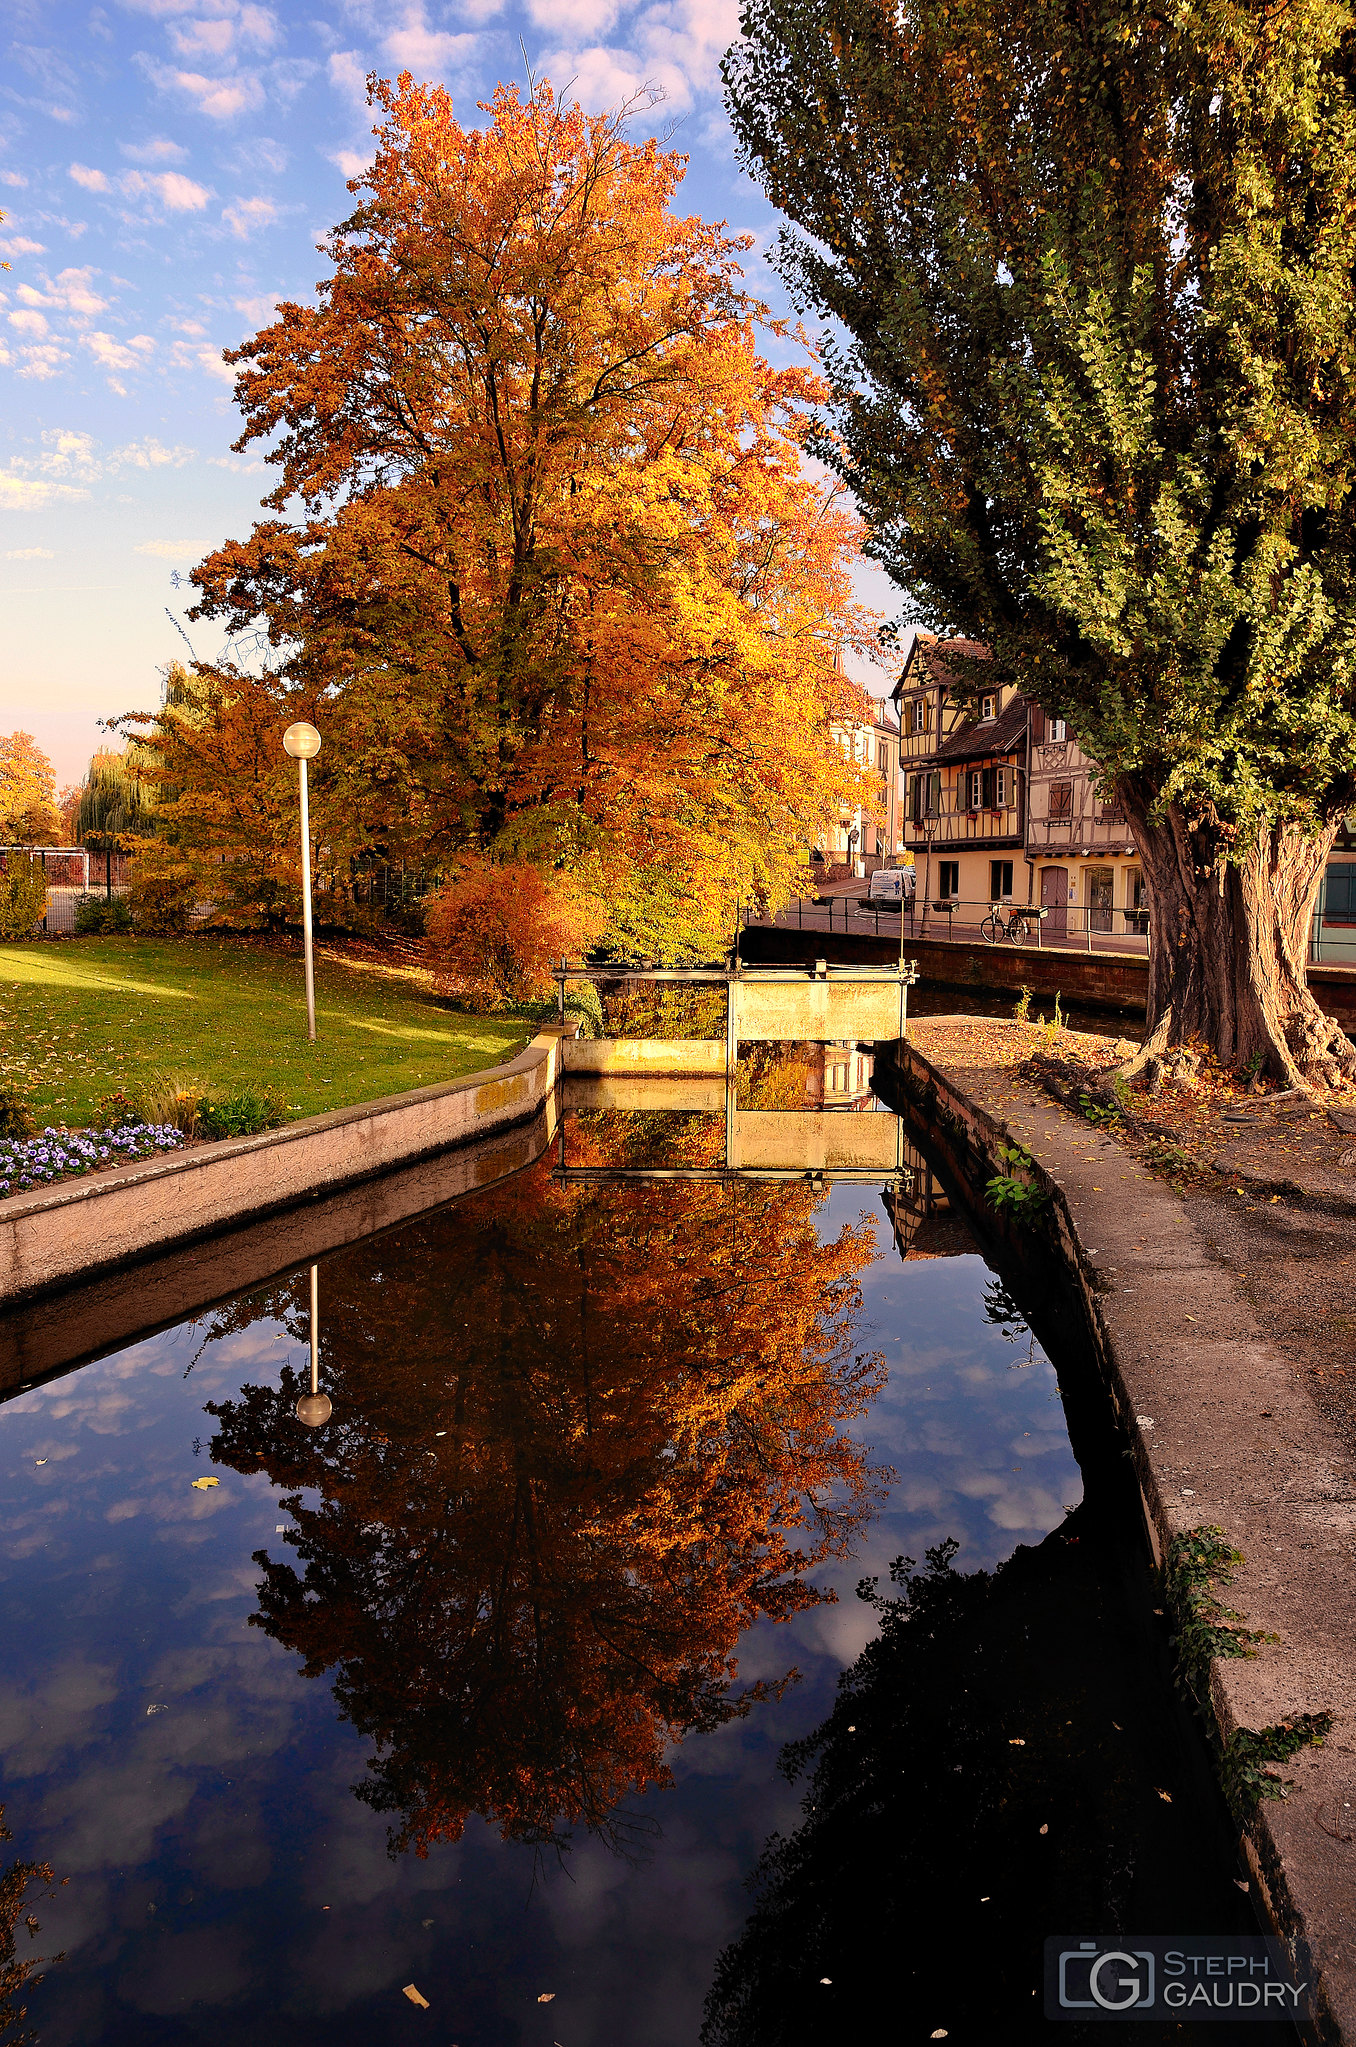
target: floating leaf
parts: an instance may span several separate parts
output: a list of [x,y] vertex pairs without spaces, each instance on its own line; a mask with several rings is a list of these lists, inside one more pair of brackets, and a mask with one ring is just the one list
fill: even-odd
[[218,1478],[213,1476],[204,1476],[191,1481],[193,1489],[207,1489],[219,1486],[220,1482]]
[[421,2008],[428,2009],[429,2003],[413,1984],[407,1984],[403,1989],[403,1993],[410,2002]]

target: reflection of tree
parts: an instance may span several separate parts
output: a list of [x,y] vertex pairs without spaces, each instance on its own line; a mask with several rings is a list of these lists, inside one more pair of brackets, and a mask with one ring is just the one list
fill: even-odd
[[[26,2047],[38,2039],[37,2033],[19,2030],[26,2016],[26,2006],[17,2002],[26,1987],[35,1987],[43,1981],[41,1970],[52,1962],[64,1961],[64,1955],[43,1958],[18,1953],[17,1932],[21,1915],[30,1944],[42,1929],[30,1905],[53,1897],[54,1872],[49,1864],[18,1860],[0,1868],[0,2038],[7,2047]],[[3,1823],[4,1806],[0,1806],[0,1843],[13,1839],[10,1831]]]
[[[294,1375],[218,1406],[213,1458],[292,1488],[302,1573],[261,1553],[260,1625],[303,1657],[307,1674],[333,1671],[341,1711],[377,1745],[360,1797],[399,1818],[392,1849],[458,1837],[473,1810],[527,1842],[561,1841],[573,1823],[615,1834],[618,1801],[666,1777],[666,1741],[744,1712],[765,1687],[734,1691],[737,1637],[759,1614],[781,1619],[820,1598],[804,1575],[824,1556],[844,1550],[865,1511],[870,1487],[860,1447],[839,1432],[875,1392],[881,1361],[853,1354],[859,1271],[875,1251],[866,1223],[821,1246],[806,1189],[553,1185],[545,1163],[507,1186],[346,1253],[323,1268],[322,1376],[336,1413],[313,1435],[293,1419]],[[594,1143],[587,1128],[570,1142],[577,1156]],[[258,1312],[257,1297],[217,1330]]]
[[1221,1798],[1185,1739],[1149,1606],[1147,1574],[1131,1529],[1129,1499],[1081,1507],[1037,1548],[1023,1548],[995,1572],[956,1573],[953,1542],[930,1552],[924,1573],[902,1558],[892,1574],[905,1587],[901,1599],[878,1599],[873,1581],[860,1588],[878,1607],[883,1631],[842,1678],[832,1717],[782,1758],[788,1776],[810,1778],[799,1827],[770,1841],[752,1879],[756,1902],[742,1935],[718,1960],[701,2037],[705,2047],[801,2047],[878,2038],[882,2007],[899,2014],[901,2037],[1021,2041],[1047,2038],[1040,1994],[1042,1941],[1059,1930],[1169,1932],[1182,1924],[1255,1932],[1247,1902],[1233,1886],[1232,1840]]

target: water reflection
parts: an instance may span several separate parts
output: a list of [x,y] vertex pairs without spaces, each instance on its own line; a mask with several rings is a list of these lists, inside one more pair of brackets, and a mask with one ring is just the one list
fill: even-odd
[[[213,1461],[288,1489],[296,1564],[261,1550],[258,1626],[302,1659],[307,1676],[329,1675],[340,1711],[376,1748],[358,1797],[392,1819],[393,1852],[459,1838],[470,1813],[492,1817],[507,1838],[560,1847],[578,1826],[625,1844],[624,1801],[671,1779],[668,1744],[693,1729],[710,1730],[780,1691],[786,1674],[740,1684],[734,1650],[757,1619],[781,1620],[833,1596],[810,1581],[817,1564],[848,1553],[877,1486],[860,1439],[844,1430],[878,1390],[883,1361],[858,1343],[862,1271],[876,1256],[874,1224],[863,1217],[822,1240],[806,1186],[559,1186],[545,1164],[478,1200],[474,1232],[454,1210],[352,1251],[327,1267],[320,1356],[333,1419],[314,1435],[298,1426],[292,1373],[214,1404]],[[303,1294],[297,1283],[217,1316],[211,1338],[221,1341],[267,1312],[303,1333]],[[647,1154],[658,1140],[652,1122],[620,1118],[626,1155]],[[573,1136],[574,1156],[605,1155],[588,1126]],[[707,1142],[701,1129],[676,1140],[692,1152]]]

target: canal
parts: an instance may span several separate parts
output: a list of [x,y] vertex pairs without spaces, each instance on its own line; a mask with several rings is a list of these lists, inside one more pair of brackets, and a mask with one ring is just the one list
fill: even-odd
[[[639,1169],[699,1172],[719,1159],[721,1118],[589,1110],[566,1118],[565,1143],[513,1176],[319,1264],[319,1377],[331,1418],[304,1429],[312,1284],[307,1267],[0,1406],[0,1751],[8,1856],[48,1862],[60,1887],[16,1955],[65,1953],[26,1998],[45,2047],[434,2042],[448,2047],[752,2047],[873,2038],[988,2042],[1050,2036],[1038,1993],[1044,1937],[1256,1929],[1202,1743],[1178,1703],[1127,1472],[1056,1287],[1037,1300],[988,1263],[904,1134],[915,1199],[873,1184],[640,1178]],[[802,1079],[776,1060],[744,1081],[753,1108],[805,1098]],[[819,1090],[882,1115],[846,1060]]]

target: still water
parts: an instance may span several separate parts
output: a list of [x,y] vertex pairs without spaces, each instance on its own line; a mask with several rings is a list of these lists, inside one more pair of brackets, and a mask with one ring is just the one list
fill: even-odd
[[[44,2046],[429,2041],[464,2047],[711,2047],[879,2037],[882,2000],[899,2040],[1046,2037],[1033,1995],[1044,1933],[1250,1928],[1211,1784],[1177,1711],[1114,1456],[1077,1462],[1054,1368],[1012,1299],[954,1219],[906,1215],[872,1186],[588,1180],[561,1184],[549,1158],[509,1180],[321,1264],[320,1371],[334,1417],[309,1433],[293,1413],[307,1373],[307,1270],[0,1407],[0,1750],[10,1854],[46,1860],[67,1884],[41,1912],[40,1952],[66,1951],[28,2000]],[[594,1167],[709,1155],[708,1133],[688,1122],[595,1115],[572,1120],[569,1156]],[[878,1639],[901,1555],[925,1568],[916,1619]]]

